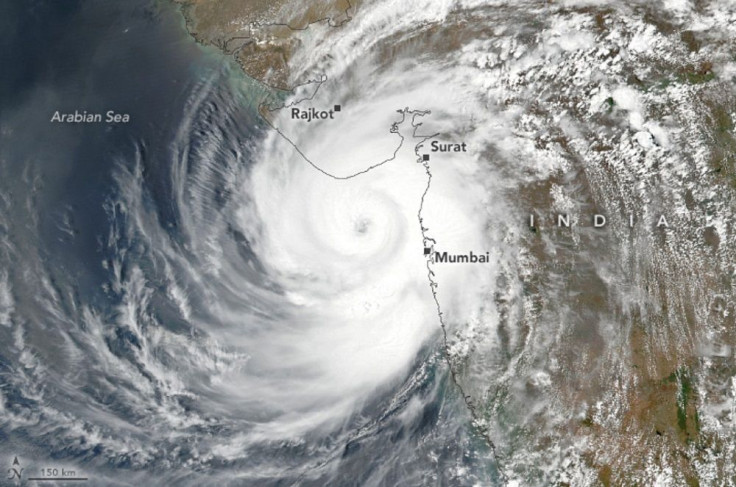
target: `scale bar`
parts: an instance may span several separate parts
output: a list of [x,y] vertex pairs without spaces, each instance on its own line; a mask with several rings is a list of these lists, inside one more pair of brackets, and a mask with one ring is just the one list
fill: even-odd
[[89,479],[87,478],[80,478],[82,477],[71,478],[55,477],[57,478],[49,477],[43,477],[39,478],[28,478],[29,481],[86,481]]

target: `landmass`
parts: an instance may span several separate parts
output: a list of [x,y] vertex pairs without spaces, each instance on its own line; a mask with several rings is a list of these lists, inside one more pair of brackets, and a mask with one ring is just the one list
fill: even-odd
[[173,0],[181,6],[189,33],[201,44],[214,46],[233,56],[247,75],[273,88],[280,90],[291,90],[302,81],[295,78],[289,67],[289,61],[301,44],[299,34],[315,23],[323,23],[332,27],[337,27],[350,20],[350,14],[357,4],[355,0],[328,0],[305,3],[296,3],[285,0],[217,0]]

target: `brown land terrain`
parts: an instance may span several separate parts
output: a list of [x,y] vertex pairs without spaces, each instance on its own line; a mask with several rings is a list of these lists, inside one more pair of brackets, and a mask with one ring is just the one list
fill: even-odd
[[271,87],[282,90],[290,90],[300,81],[293,79],[289,66],[289,59],[300,46],[299,33],[315,23],[324,22],[331,26],[338,26],[349,20],[355,4],[347,0],[328,0],[303,3],[296,3],[284,0],[174,0],[181,5],[188,31],[202,44],[215,46],[234,56],[247,75]]

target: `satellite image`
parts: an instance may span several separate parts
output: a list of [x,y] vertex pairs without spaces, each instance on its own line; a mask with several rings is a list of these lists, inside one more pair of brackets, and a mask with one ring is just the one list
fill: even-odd
[[171,486],[736,487],[736,4],[735,0],[4,0],[0,10],[0,486]]

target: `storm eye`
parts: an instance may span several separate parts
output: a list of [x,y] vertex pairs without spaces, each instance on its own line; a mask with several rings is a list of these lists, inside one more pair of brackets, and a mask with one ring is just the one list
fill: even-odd
[[371,223],[370,219],[366,218],[355,219],[354,225],[354,229],[357,234],[362,235],[367,234],[370,228]]

